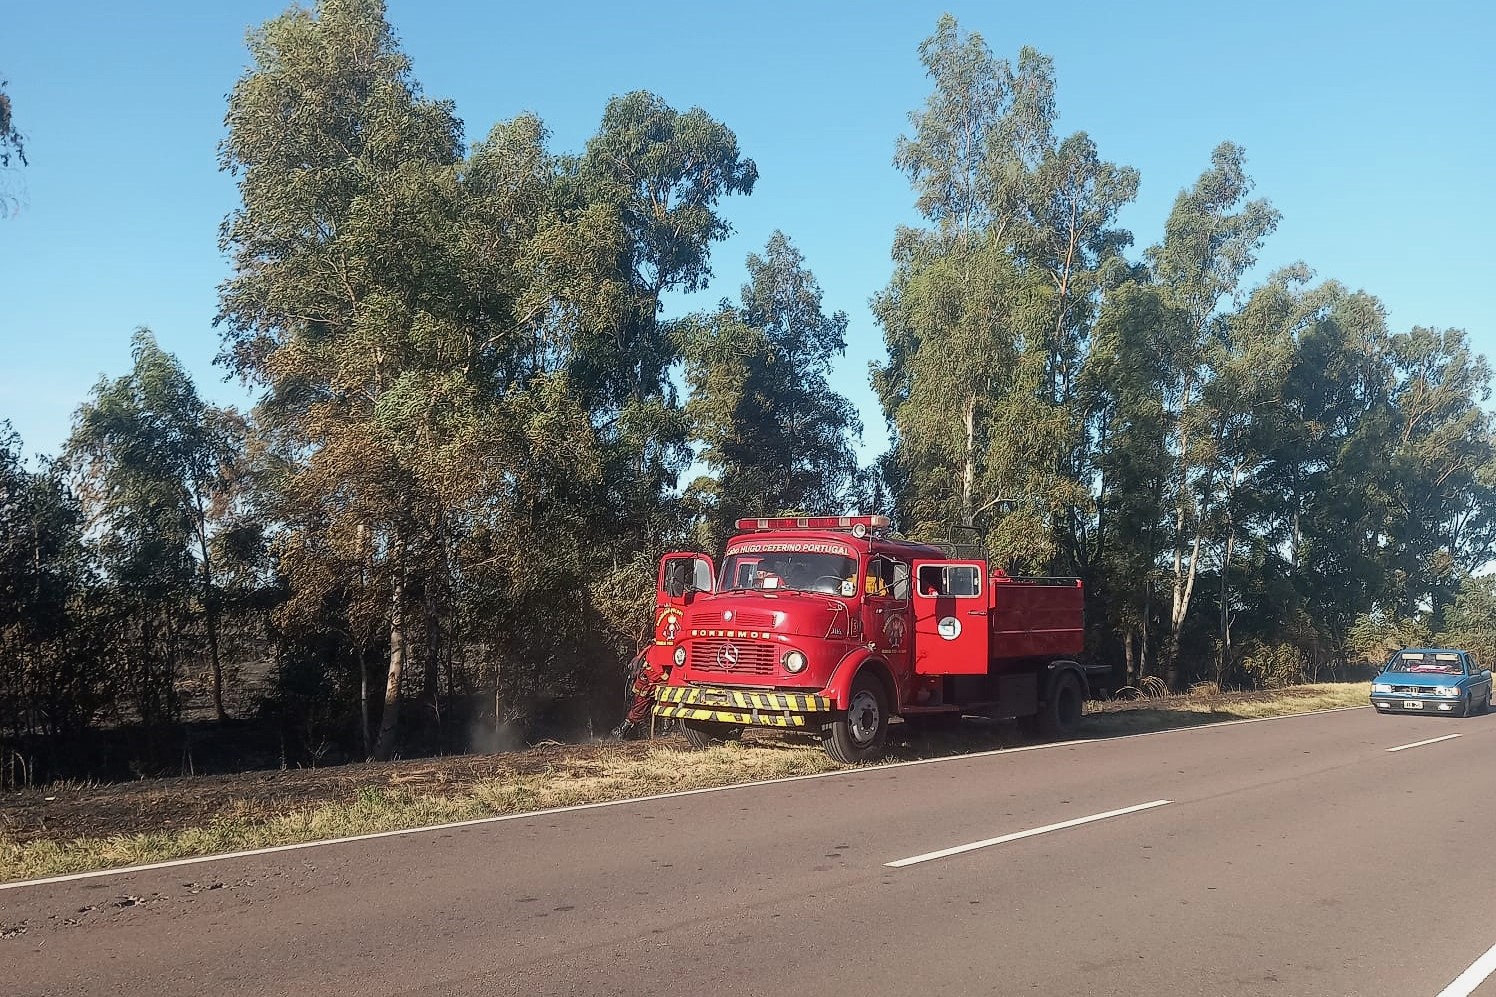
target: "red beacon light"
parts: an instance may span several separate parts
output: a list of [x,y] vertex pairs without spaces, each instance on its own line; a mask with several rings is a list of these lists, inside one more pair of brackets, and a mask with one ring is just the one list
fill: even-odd
[[890,518],[880,515],[867,516],[846,516],[745,518],[737,520],[736,527],[740,531],[793,530],[797,529],[814,530],[848,531],[858,538],[865,537],[871,530],[886,529],[890,526]]

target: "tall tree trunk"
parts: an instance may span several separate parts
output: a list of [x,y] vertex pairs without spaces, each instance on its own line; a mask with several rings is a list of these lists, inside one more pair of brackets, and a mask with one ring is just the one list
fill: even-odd
[[1203,532],[1197,528],[1191,550],[1187,569],[1181,569],[1182,546],[1176,543],[1175,560],[1175,574],[1171,612],[1171,622],[1165,680],[1170,689],[1177,688],[1180,676],[1179,657],[1179,646],[1182,629],[1191,602],[1196,577]]
[[[389,662],[384,704],[379,733],[374,753],[375,760],[388,760],[393,754],[399,719],[401,682],[406,654],[406,640],[404,610],[404,580],[402,574],[397,574],[392,601]],[[396,571],[403,573],[403,566]]]
[[1145,580],[1143,609],[1140,632],[1140,642],[1138,668],[1138,678],[1139,682],[1147,674],[1148,664],[1152,585],[1150,580]]
[[1217,670],[1217,684],[1219,685],[1226,671],[1230,656],[1229,579],[1229,572],[1234,551],[1234,517],[1232,511],[1235,493],[1240,481],[1240,467],[1232,468],[1231,485],[1226,497],[1226,525],[1227,535],[1221,571],[1220,588],[1220,651]]
[[438,703],[439,693],[441,636],[435,601],[427,585],[428,591],[425,601],[425,636],[422,699],[435,709]]
[[221,722],[228,719],[223,700],[223,671],[219,652],[217,594],[213,584],[210,557],[206,537],[205,513],[200,496],[195,499],[198,518],[196,531],[201,555],[204,612],[213,682],[213,697],[216,719]]
[[968,395],[964,408],[963,419],[965,434],[965,455],[961,487],[961,502],[963,525],[974,526],[973,496],[975,480],[975,417],[976,395]]
[[361,731],[364,754],[366,758],[372,757],[373,740],[371,726],[371,693],[365,649],[360,642],[356,654],[360,677],[360,689]]

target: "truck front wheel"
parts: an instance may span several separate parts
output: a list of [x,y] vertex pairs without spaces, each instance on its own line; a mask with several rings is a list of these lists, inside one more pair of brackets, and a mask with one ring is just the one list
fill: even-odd
[[887,698],[881,682],[869,672],[863,672],[854,682],[846,711],[827,726],[822,742],[824,751],[835,761],[846,764],[853,764],[872,759],[881,754],[886,738],[889,720]]
[[1037,718],[1038,731],[1046,738],[1059,738],[1071,736],[1078,726],[1083,712],[1083,695],[1080,683],[1074,672],[1066,671],[1058,676],[1049,696]]
[[692,748],[703,749],[732,740],[737,740],[742,734],[743,726],[712,721],[690,720],[682,720],[682,733],[686,741]]

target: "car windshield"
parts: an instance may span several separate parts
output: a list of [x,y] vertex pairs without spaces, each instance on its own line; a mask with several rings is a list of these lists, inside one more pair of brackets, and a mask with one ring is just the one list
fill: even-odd
[[1395,655],[1389,663],[1387,670],[1393,672],[1448,674],[1463,674],[1463,668],[1458,655],[1446,653],[1405,653]]
[[746,551],[729,553],[725,561],[721,573],[720,589],[724,591],[749,589],[766,590],[785,589],[851,596],[855,592],[856,558],[837,554],[805,551]]

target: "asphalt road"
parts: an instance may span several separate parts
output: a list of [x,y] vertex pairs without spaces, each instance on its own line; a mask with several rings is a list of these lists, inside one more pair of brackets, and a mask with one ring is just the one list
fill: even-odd
[[70,882],[0,890],[0,990],[8,994],[501,995],[971,995],[1356,995],[1360,997],[1496,997],[1496,977],[1450,987],[1496,945],[1496,891],[1487,872],[1496,814],[1496,718],[1384,717],[1356,710],[921,763]]

